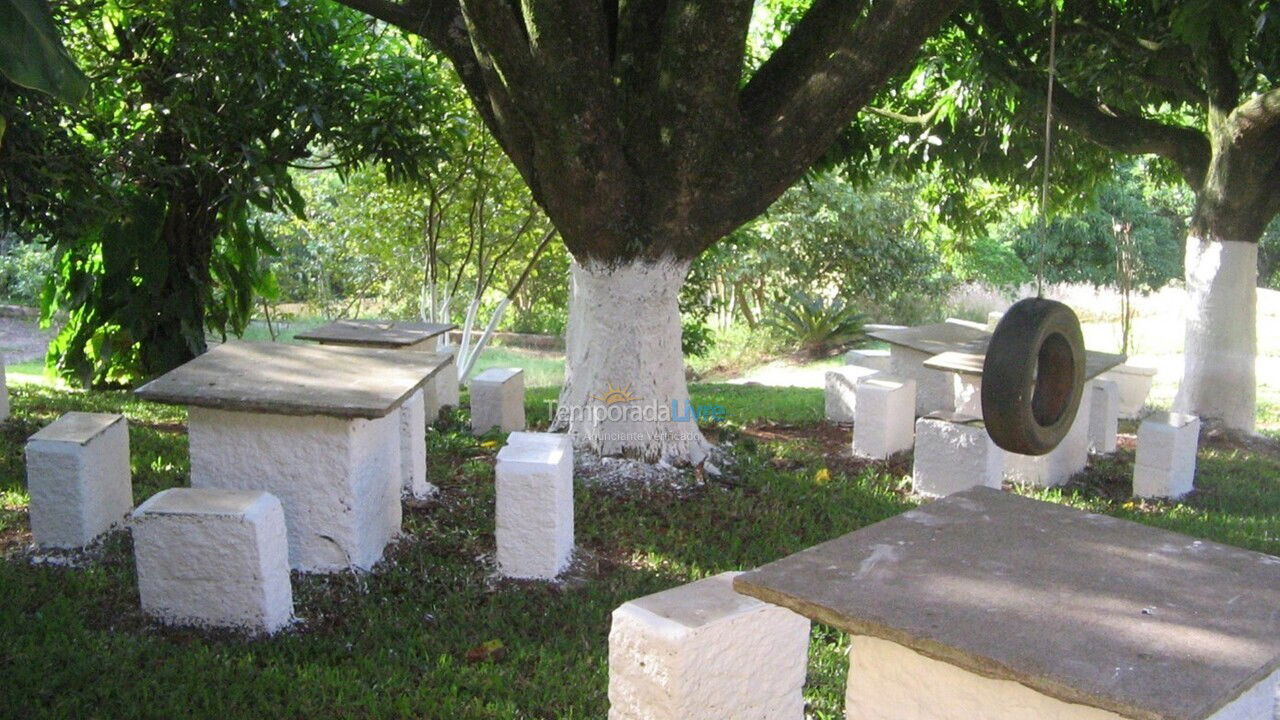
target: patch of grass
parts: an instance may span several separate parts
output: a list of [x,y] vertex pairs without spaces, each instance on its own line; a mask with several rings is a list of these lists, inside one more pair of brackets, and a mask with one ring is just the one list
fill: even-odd
[[525,388],[558,387],[564,380],[564,353],[500,346],[489,346],[482,351],[475,364],[472,376],[486,369],[494,367],[518,367],[525,370]]
[[[474,439],[465,429],[466,410],[448,416],[426,436],[431,478],[443,491],[436,501],[405,507],[404,539],[390,549],[387,559],[367,575],[293,576],[299,628],[270,640],[158,627],[140,614],[128,534],[115,532],[77,569],[30,564],[13,549],[0,565],[0,669],[6,681],[0,717],[264,717],[601,718],[607,713],[607,638],[610,611],[629,599],[725,570],[750,568],[901,512],[917,502],[901,490],[910,465],[854,462],[840,454],[845,432],[820,423],[821,391],[695,383],[690,390],[695,403],[724,404],[731,420],[707,430],[732,448],[733,463],[724,477],[670,487],[620,489],[579,484],[575,489],[578,556],[568,581],[554,585],[493,580],[493,460],[504,438],[497,433]],[[1199,491],[1182,503],[1131,503],[1124,489],[1133,455],[1101,461],[1065,490],[1026,492],[1044,498],[1272,553],[1280,553],[1280,459],[1260,452],[1209,443],[1200,453]],[[187,454],[182,410],[138,402],[125,393],[82,393],[31,385],[13,387],[13,417],[0,430],[0,537],[19,543],[26,526],[22,443],[32,431],[70,409],[123,412],[129,417],[136,501],[187,480]],[[841,633],[819,626],[813,630],[806,699],[810,718],[842,718],[847,641]],[[557,388],[544,385],[527,393],[530,422],[543,425]],[[468,651],[496,639],[504,652],[480,661],[468,661]]]

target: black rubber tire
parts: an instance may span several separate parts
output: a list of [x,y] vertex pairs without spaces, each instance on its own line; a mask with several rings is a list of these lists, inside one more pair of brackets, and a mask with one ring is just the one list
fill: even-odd
[[981,396],[984,423],[991,438],[1001,449],[1024,455],[1044,455],[1056,447],[1070,430],[1078,412],[1085,383],[1085,349],[1078,318],[1067,305],[1042,298],[1027,298],[1016,303],[1006,312],[994,331],[984,361]]

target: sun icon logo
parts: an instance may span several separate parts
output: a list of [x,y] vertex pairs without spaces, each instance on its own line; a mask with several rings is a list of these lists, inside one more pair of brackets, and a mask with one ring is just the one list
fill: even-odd
[[599,401],[607,405],[612,405],[622,403],[632,402],[639,399],[631,393],[630,386],[626,386],[621,388],[615,387],[612,383],[608,383],[603,393],[599,395],[592,395],[591,398]]

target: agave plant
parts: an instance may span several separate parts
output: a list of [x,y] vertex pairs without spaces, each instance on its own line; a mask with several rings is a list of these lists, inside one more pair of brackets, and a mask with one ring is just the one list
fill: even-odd
[[780,331],[785,339],[794,344],[797,350],[816,356],[824,356],[859,339],[863,333],[864,318],[848,303],[841,299],[829,300],[794,290],[784,301],[775,303],[766,324]]

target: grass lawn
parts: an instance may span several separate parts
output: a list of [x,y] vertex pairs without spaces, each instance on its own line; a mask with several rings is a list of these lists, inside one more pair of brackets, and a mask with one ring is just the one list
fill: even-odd
[[[493,459],[502,437],[470,438],[459,414],[427,434],[432,480],[443,489],[439,500],[406,508],[403,538],[375,570],[363,575],[293,576],[299,628],[268,640],[160,628],[139,613],[128,533],[115,532],[73,568],[30,563],[22,448],[26,436],[71,409],[123,412],[130,417],[135,502],[185,481],[188,464],[182,410],[140,402],[123,393],[85,393],[17,382],[11,389],[14,415],[0,430],[0,670],[4,679],[0,717],[221,717],[603,718],[607,708],[606,641],[611,610],[626,600],[721,571],[755,566],[911,508],[917,501],[904,492],[910,460],[868,464],[848,457],[846,431],[821,423],[822,391],[705,384],[692,386],[694,402],[724,404],[731,422],[706,429],[722,444],[731,445],[736,464],[720,479],[629,491],[579,484],[575,491],[578,559],[568,581],[554,585],[493,580]],[[1199,491],[1186,503],[1131,503],[1125,494],[1133,453],[1102,461],[1066,489],[1036,492],[1040,497],[1280,555],[1280,454],[1273,445],[1208,442],[1200,453]],[[807,693],[812,718],[841,718],[846,643],[841,633],[815,627]],[[527,406],[533,423],[545,422],[554,386],[531,390]],[[499,653],[473,652],[491,640],[502,643]]]

